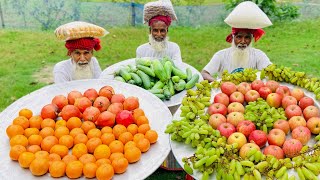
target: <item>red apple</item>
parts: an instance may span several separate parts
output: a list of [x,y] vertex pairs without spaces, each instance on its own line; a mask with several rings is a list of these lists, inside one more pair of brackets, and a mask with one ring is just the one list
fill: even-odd
[[232,124],[236,127],[237,126],[239,122],[244,121],[244,117],[243,113],[237,112],[232,112],[228,114],[227,117],[227,122]]
[[285,114],[288,119],[289,119],[294,116],[300,116],[302,115],[302,111],[300,107],[297,105],[289,105],[289,106],[285,108]]
[[270,80],[266,82],[265,86],[269,87],[273,93],[275,93],[277,88],[281,85],[277,82],[273,80]]
[[251,84],[251,89],[257,91],[258,92],[260,88],[265,86],[264,82],[260,80],[254,80]]
[[212,114],[209,118],[209,126],[210,124],[213,129],[217,129],[217,127],[221,124],[226,122],[226,120],[225,116],[224,116],[221,114]]
[[247,139],[246,138],[244,134],[243,136],[243,134],[239,132],[236,132],[232,134],[228,137],[227,143],[230,144],[238,143],[236,144],[238,144],[237,148],[240,149],[243,145],[247,143]]
[[259,93],[255,90],[249,90],[245,95],[245,101],[247,102],[251,102],[255,101],[260,97]]
[[280,94],[282,97],[289,96],[290,96],[290,89],[286,86],[280,86],[276,89],[276,93]]
[[303,111],[303,115],[306,121],[307,119],[307,122],[310,118],[315,117],[319,117],[319,109],[315,106],[310,106],[306,107]]
[[238,85],[237,90],[237,91],[241,92],[244,96],[246,92],[252,89],[250,84],[246,82],[242,82]]
[[282,149],[278,146],[274,145],[270,145],[268,146],[263,150],[263,154],[266,155],[272,155],[278,159],[284,159],[284,153]]
[[310,140],[311,136],[311,132],[307,127],[303,126],[299,126],[293,129],[291,134],[293,139],[296,139],[300,141],[303,145],[308,144],[306,143]]
[[228,113],[235,112],[239,112],[243,113],[245,112],[245,108],[244,108],[243,104],[242,104],[238,102],[232,102],[232,104],[231,102],[227,108],[228,112]]
[[224,104],[218,103],[213,103],[215,104],[211,104],[208,108],[208,114],[210,115],[218,113],[224,115],[228,114],[227,113],[227,108]]
[[252,141],[256,143],[260,148],[264,146],[266,144],[267,140],[267,135],[264,131],[258,130],[254,130],[254,131],[250,133],[249,138],[249,142],[253,142]]
[[316,135],[320,133],[320,118],[318,117],[314,117],[310,118],[307,122],[307,126],[310,131],[314,134],[316,134]]
[[243,102],[244,104],[244,96],[241,92],[235,91],[237,92],[232,93],[229,98],[230,99],[230,103],[234,102],[238,102],[242,104]]
[[306,126],[306,120],[301,116],[294,116],[290,118],[288,122],[290,127],[290,129],[291,131],[297,127],[300,126]]
[[281,129],[284,133],[285,131],[285,134],[288,134],[290,130],[290,127],[288,121],[284,120],[278,120],[273,124],[273,128]]
[[258,92],[259,92],[260,96],[264,99],[266,99],[268,95],[272,93],[273,92],[269,89],[271,88],[265,87],[261,87]]
[[276,93],[272,93],[268,95],[266,99],[266,101],[268,104],[268,105],[272,107],[279,108],[281,105],[282,100],[282,96]]
[[314,100],[312,98],[308,97],[304,97],[300,99],[299,104],[300,107],[303,111],[307,106],[314,105]]
[[293,96],[285,96],[284,98],[283,96],[282,103],[281,102],[282,106],[284,109],[290,105],[294,104],[292,105],[297,105],[297,101],[298,102]]
[[226,106],[230,105],[229,104],[229,99],[228,95],[227,95],[224,93],[219,93],[215,95],[214,98],[214,103],[220,103],[225,105]]
[[221,91],[222,92],[228,95],[229,96],[234,92],[238,89],[237,88],[235,84],[231,82],[223,82],[220,87]]
[[292,96],[296,98],[298,102],[299,100],[300,102],[300,99],[304,97],[304,91],[299,88],[295,88],[293,89],[292,89],[290,93],[291,95]]
[[254,148],[260,151],[260,148],[257,144],[253,143],[247,143],[243,145],[240,149],[239,154],[242,159],[245,159],[247,155],[248,152],[250,152],[250,150]]
[[255,130],[256,130],[255,124],[252,122],[248,120],[244,120],[244,121],[239,122],[236,128],[238,132],[240,132],[246,136],[247,137],[249,137],[250,133]]
[[280,147],[282,147],[282,146],[286,139],[286,135],[285,132],[280,129],[272,129],[269,133],[267,139],[268,137],[268,144],[271,145],[276,145]]
[[227,138],[233,133],[237,130],[236,129],[232,124],[228,123],[223,123],[219,125],[217,129],[218,129],[221,135],[226,137]]
[[285,141],[282,148],[286,156],[286,157],[291,158],[295,157],[295,156],[299,155],[300,151],[301,150],[303,146],[301,142],[299,140],[293,139],[289,139]]

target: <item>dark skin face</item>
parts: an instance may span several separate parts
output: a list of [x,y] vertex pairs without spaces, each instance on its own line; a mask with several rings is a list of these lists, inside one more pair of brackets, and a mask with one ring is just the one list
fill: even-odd
[[150,34],[152,34],[152,35],[156,41],[160,41],[159,42],[164,40],[167,35],[168,31],[168,26],[162,21],[157,21],[153,23],[152,23],[150,27]]
[[239,47],[240,49],[244,49],[245,47],[249,46],[252,40],[252,34],[247,32],[238,32],[238,33],[234,35],[234,39],[235,45]]
[[88,63],[91,59],[93,55],[93,50],[83,50],[77,49],[72,52],[71,53],[71,57],[76,63],[80,63],[80,65],[84,65],[88,64]]

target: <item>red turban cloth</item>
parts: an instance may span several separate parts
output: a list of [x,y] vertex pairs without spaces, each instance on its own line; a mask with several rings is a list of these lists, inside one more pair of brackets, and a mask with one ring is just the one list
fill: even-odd
[[250,33],[254,36],[255,42],[259,40],[265,33],[262,29],[252,29],[236,28],[232,28],[232,33],[230,34],[226,37],[226,41],[230,43],[232,42],[232,36],[239,32],[243,32]]
[[86,50],[91,50],[95,49],[97,51],[101,49],[100,40],[101,39],[95,38],[79,38],[81,39],[70,40],[66,41],[65,47],[68,49],[68,55],[72,54],[70,53],[77,49]]
[[149,26],[151,26],[154,22],[159,21],[163,21],[167,26],[171,26],[170,25],[172,21],[170,16],[166,16],[158,15],[159,16],[155,16],[150,19],[148,23],[149,23]]

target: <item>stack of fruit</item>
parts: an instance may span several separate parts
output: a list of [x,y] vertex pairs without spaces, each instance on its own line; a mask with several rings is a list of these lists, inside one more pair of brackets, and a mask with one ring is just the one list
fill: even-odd
[[199,74],[192,74],[191,68],[187,68],[185,72],[180,69],[169,59],[165,58],[160,60],[156,59],[155,60],[143,59],[136,59],[136,65],[129,65],[122,67],[117,73],[116,71],[114,79],[136,85],[148,90],[155,95],[161,99],[165,99],[169,100],[175,94],[186,89],[190,89],[198,82],[199,78]]

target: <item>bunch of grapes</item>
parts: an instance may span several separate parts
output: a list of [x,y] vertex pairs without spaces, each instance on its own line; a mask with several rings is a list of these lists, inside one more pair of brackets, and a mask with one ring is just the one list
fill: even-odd
[[228,71],[227,70],[223,71],[222,75],[221,76],[222,82],[232,82],[237,85],[238,84],[240,84],[242,82],[253,82],[257,77],[256,73],[259,71],[257,69],[247,68],[246,67],[243,71],[232,73],[228,73]]

